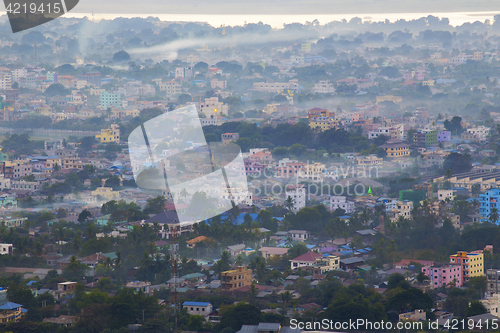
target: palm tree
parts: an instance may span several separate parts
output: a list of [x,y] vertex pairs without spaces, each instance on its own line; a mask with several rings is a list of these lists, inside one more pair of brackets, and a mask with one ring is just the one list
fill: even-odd
[[221,266],[224,270],[228,270],[230,268],[231,264],[231,254],[227,251],[223,251],[221,255],[221,259],[219,261],[221,262]]
[[107,269],[107,275],[109,278],[111,268],[113,267],[113,262],[110,257],[107,257],[105,262],[104,263],[104,264]]
[[450,179],[452,176],[452,171],[451,169],[447,169],[445,173],[445,177],[448,179]]
[[255,301],[255,299],[258,292],[257,288],[256,288],[254,283],[252,282],[249,289],[249,294],[252,301],[252,305]]
[[293,298],[293,295],[288,291],[287,291],[283,293],[282,292],[281,296],[283,303],[283,315],[284,317],[287,313],[287,307],[289,303]]
[[236,258],[235,264],[238,266],[242,266],[244,261],[243,256],[242,254],[238,254]]
[[117,271],[121,266],[122,263],[121,252],[116,252],[116,258],[114,259],[115,273],[115,281],[116,279],[116,275]]
[[284,204],[285,208],[286,208],[291,212],[292,212],[295,204],[295,202],[291,196],[288,196],[287,199],[286,199]]
[[491,208],[490,213],[488,216],[490,222],[494,224],[496,224],[500,216],[497,208]]
[[249,263],[248,267],[251,269],[256,271],[257,278],[260,283],[264,280],[264,277],[266,269],[266,263],[264,258],[260,255],[253,258],[251,262]]

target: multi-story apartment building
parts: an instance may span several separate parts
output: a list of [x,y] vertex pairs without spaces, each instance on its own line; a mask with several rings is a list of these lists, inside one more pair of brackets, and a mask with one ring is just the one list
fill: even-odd
[[221,291],[233,291],[239,288],[246,286],[250,286],[252,282],[252,270],[244,267],[239,267],[233,270],[227,271],[221,273]]
[[364,167],[381,166],[383,163],[383,158],[380,158],[375,155],[370,155],[368,156],[360,156],[355,158],[356,164],[360,167]]
[[179,67],[175,68],[175,78],[181,78],[188,79],[192,77],[193,77],[193,67]]
[[413,210],[414,204],[413,206],[413,201],[409,201],[405,200],[406,201],[398,201],[394,203],[394,209],[391,210],[392,215],[391,222],[395,222],[400,218],[398,217],[402,217],[406,219],[410,219],[411,217],[411,211]]
[[420,147],[428,147],[432,145],[437,145],[438,142],[437,137],[437,130],[422,130],[418,132],[413,134],[413,142],[415,146]]
[[199,104],[199,111],[207,116],[215,115],[215,116],[222,113],[227,115],[229,110],[229,107],[222,102],[219,102],[218,97],[212,97],[204,99],[204,102]]
[[447,142],[451,140],[451,132],[449,131],[438,131],[437,134],[437,142]]
[[12,78],[11,73],[2,72],[1,74],[0,72],[0,90],[4,90],[11,89],[12,87]]
[[286,200],[290,197],[293,201],[294,204],[292,210],[293,212],[297,212],[306,206],[306,192],[305,185],[301,184],[296,184],[298,185],[288,186],[285,191],[285,198]]
[[100,108],[103,109],[107,109],[111,107],[121,107],[121,99],[120,94],[116,93],[110,93],[105,91],[101,93],[100,98]]
[[409,145],[398,139],[390,139],[384,144],[378,147],[385,150],[388,158],[395,159],[401,158],[404,157],[408,157],[410,156]]
[[306,163],[300,162],[296,160],[289,160],[288,158],[284,158],[278,162],[277,173],[277,178],[293,178],[298,176],[298,173],[302,172],[304,167],[305,167]]
[[344,196],[331,196],[330,199],[330,211],[334,211],[339,208],[344,210],[346,214],[350,214],[354,213],[355,209],[355,205],[353,201],[348,201],[346,197]]
[[335,89],[333,84],[327,80],[325,81],[320,81],[317,83],[315,85],[312,89],[313,94],[314,93],[331,94],[335,93]]
[[85,72],[77,76],[78,80],[87,81],[87,82],[89,85],[93,85],[95,88],[99,88],[101,85],[101,73],[99,72]]
[[404,124],[400,124],[400,125],[389,127],[388,126],[380,127],[368,133],[368,138],[370,139],[374,139],[381,135],[383,135],[386,137],[390,138],[403,140],[405,135],[404,126]]
[[500,294],[500,270],[496,269],[487,269],[486,272],[486,291],[488,295]]
[[311,164],[307,163],[306,164],[300,172],[299,171],[298,177],[308,179],[314,181],[321,181],[325,175],[324,172],[326,165],[321,163],[315,163]]
[[482,251],[475,251],[468,253],[465,251],[459,251],[455,254],[450,256],[450,264],[457,265],[461,265],[462,269],[463,283],[467,283],[471,277],[482,276],[484,275],[484,256]]
[[27,191],[32,193],[33,194],[38,194],[40,191],[41,187],[41,183],[38,181],[30,182],[23,179],[19,179],[21,180],[12,180],[10,189],[14,191]]
[[340,257],[334,255],[330,255],[326,257],[321,257],[315,258],[315,263],[309,267],[313,269],[313,274],[325,274],[331,271],[340,269]]
[[[481,216],[481,220],[484,222],[490,221],[490,215],[493,209],[500,211],[500,188],[493,188],[484,192],[486,193],[479,194],[479,202],[480,204],[479,209],[479,213]],[[493,222],[497,224],[500,222],[500,218]]]
[[225,133],[221,135],[222,143],[225,144],[229,143],[233,141],[235,141],[239,139],[239,134],[237,133]]
[[118,191],[112,191],[114,190],[110,187],[99,187],[95,189],[97,190],[92,191],[91,194],[92,196],[97,197],[99,196],[106,201],[117,200],[119,199],[120,195]]
[[293,90],[298,90],[299,85],[297,79],[293,79],[288,82],[285,83],[281,82],[254,82],[253,84],[253,88],[255,91],[264,92],[271,92],[276,93],[280,91]]
[[119,143],[120,141],[120,134],[119,125],[115,124],[111,124],[109,128],[105,129],[101,129],[101,134],[99,134],[95,136],[98,141],[102,143],[106,143],[113,142]]
[[6,216],[4,217],[0,217],[0,225],[10,228],[10,227],[14,228],[19,227],[21,227],[27,219],[26,217],[16,217]]
[[430,283],[431,288],[439,288],[446,285],[451,284],[457,287],[462,287],[463,283],[462,266],[457,264],[453,265],[448,264],[440,265],[435,265],[422,267],[422,272],[429,277]]
[[167,98],[171,98],[181,94],[182,90],[181,89],[181,85],[179,82],[175,81],[169,81],[165,82],[161,82],[159,85],[159,89],[161,92],[165,92]]

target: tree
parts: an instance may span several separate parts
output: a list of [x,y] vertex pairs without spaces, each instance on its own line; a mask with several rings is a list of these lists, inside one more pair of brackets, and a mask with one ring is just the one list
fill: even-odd
[[286,208],[291,212],[292,212],[295,204],[295,202],[291,196],[288,196],[284,203],[285,207]]
[[451,152],[445,159],[443,163],[443,170],[451,170],[452,174],[462,173],[470,171],[472,167],[470,155],[457,153],[458,152]]
[[129,62],[131,58],[130,57],[130,56],[126,51],[122,50],[121,51],[114,53],[113,58],[113,62]]
[[483,314],[484,314],[488,312],[484,305],[479,301],[477,300],[475,300],[469,303],[471,304],[467,307],[465,315],[467,317]]
[[462,118],[458,116],[454,116],[451,121],[447,120],[444,121],[443,124],[446,129],[447,130],[452,132],[452,134],[459,135],[460,135],[463,130],[461,123]]
[[239,303],[235,305],[226,306],[222,306],[219,310],[221,317],[219,325],[220,326],[219,333],[223,329],[228,327],[233,329],[234,332],[239,330],[244,325],[258,325],[261,319],[261,314],[260,310],[256,307],[250,304],[243,303]]
[[493,207],[493,208],[490,209],[490,214],[488,216],[489,221],[494,224],[497,224],[498,220],[500,216],[499,215],[498,209]]
[[65,88],[62,84],[58,83],[53,83],[55,84],[51,84],[45,91],[44,94],[49,97],[60,96],[65,96],[71,94],[71,91]]
[[92,214],[86,209],[85,209],[79,214],[78,218],[78,222],[80,223],[83,223],[87,221],[88,218],[92,217]]
[[156,214],[160,213],[165,210],[165,206],[166,200],[164,196],[163,195],[159,195],[159,196],[147,200],[146,206],[144,210],[145,215],[146,214]]

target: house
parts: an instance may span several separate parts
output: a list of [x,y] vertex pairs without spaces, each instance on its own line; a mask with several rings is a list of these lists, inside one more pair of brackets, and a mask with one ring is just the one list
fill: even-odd
[[151,282],[137,281],[139,280],[135,281],[129,282],[125,285],[125,287],[134,289],[137,292],[142,292],[148,296],[150,296],[151,292],[150,288],[151,286]]
[[60,315],[59,317],[51,318],[46,318],[42,321],[49,323],[58,325],[60,327],[69,327],[73,325],[78,321],[78,316]]
[[26,309],[22,308],[22,305],[15,303],[11,302],[7,302],[7,303],[1,305],[0,308],[0,323],[5,323],[15,321],[17,321],[23,317],[27,311]]
[[159,232],[162,237],[168,239],[173,238],[174,234],[185,236],[188,233],[192,232],[196,221],[185,221],[181,223],[179,222],[179,218],[176,212],[167,210],[160,213],[142,222],[153,226],[156,221],[160,226]]
[[58,288],[57,290],[53,292],[55,299],[58,300],[71,293],[75,291],[76,290],[77,282],[62,282],[57,284]]
[[346,214],[350,214],[354,213],[355,209],[355,203],[351,201],[347,201],[347,198],[344,196],[331,196],[330,199],[330,211],[334,211],[339,208],[344,210]]
[[208,317],[208,316],[212,311],[212,307],[211,303],[207,302],[197,302],[185,301],[182,305],[184,310],[185,307],[190,315],[200,315],[204,317]]
[[282,257],[282,256],[287,254],[289,249],[290,248],[265,247],[263,247],[258,250],[266,260],[275,256]]
[[341,259],[340,262],[340,268],[344,270],[350,269],[354,269],[364,264],[364,260],[362,258],[354,257],[350,257],[352,258]]
[[340,257],[334,255],[331,255],[327,256],[322,256],[315,259],[315,262],[312,267],[313,269],[313,274],[324,274],[330,271],[335,270],[339,270],[340,268]]
[[9,254],[12,255],[13,253],[13,244],[0,243],[0,255],[5,255]]
[[298,333],[302,331],[301,329],[297,328],[292,328],[288,326],[282,326],[278,323],[260,323],[257,325],[243,325],[240,330],[235,333]]
[[399,320],[401,321],[405,321],[409,320],[416,321],[420,320],[425,321],[426,319],[426,313],[424,310],[420,309],[413,310],[415,311],[399,314]]
[[290,260],[292,269],[296,269],[300,267],[313,266],[316,262],[316,258],[318,258],[322,257],[322,255],[315,252],[310,251],[300,256]]
[[307,240],[310,236],[310,234],[308,231],[302,230],[291,230],[289,231],[288,232],[287,237],[289,237],[294,241],[303,241]]
[[236,244],[238,245],[227,246],[226,250],[233,256],[237,255],[239,253],[243,250],[244,250],[246,246],[243,244]]
[[205,236],[199,236],[186,242],[187,243],[187,247],[192,248],[193,248],[199,243],[209,240],[210,239]]
[[252,270],[243,267],[239,267],[233,270],[227,271],[221,273],[221,291],[233,291],[239,288],[251,285],[252,281]]

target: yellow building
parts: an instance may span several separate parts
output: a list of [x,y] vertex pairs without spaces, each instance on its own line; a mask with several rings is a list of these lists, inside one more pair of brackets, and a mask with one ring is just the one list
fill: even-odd
[[409,145],[403,142],[402,140],[398,139],[390,139],[384,144],[380,146],[379,147],[379,148],[383,148],[386,152],[388,158],[392,158],[392,159],[404,157],[408,157],[410,156]]
[[112,187],[100,187],[95,190],[91,192],[91,195],[95,197],[99,196],[108,201],[114,200],[118,200],[120,195],[118,191],[113,191]]
[[0,322],[3,323],[17,321],[24,316],[24,315],[27,310],[26,310],[19,304],[11,302],[9,302],[0,306]]
[[242,267],[238,267],[237,269],[223,272],[221,274],[221,291],[233,291],[236,289],[246,286],[250,286],[252,282],[252,270]]
[[101,134],[96,135],[96,139],[101,143],[105,143],[114,142],[119,143],[120,141],[120,136],[119,125],[115,124],[112,124],[109,128],[105,129],[101,129]]
[[481,250],[477,251],[473,251],[469,253],[465,251],[458,251],[457,254],[450,256],[450,263],[462,265],[463,277],[463,283],[468,282],[471,277],[484,276],[484,256]]
[[317,163],[311,164],[307,163],[303,168],[302,170],[297,173],[299,178],[306,178],[310,180],[317,181],[318,181],[322,180],[324,175],[323,170],[325,169],[326,165],[321,163]]
[[391,101],[397,104],[398,104],[402,102],[402,97],[400,96],[387,95],[383,96],[377,96],[376,98],[376,102],[379,103],[386,101]]

